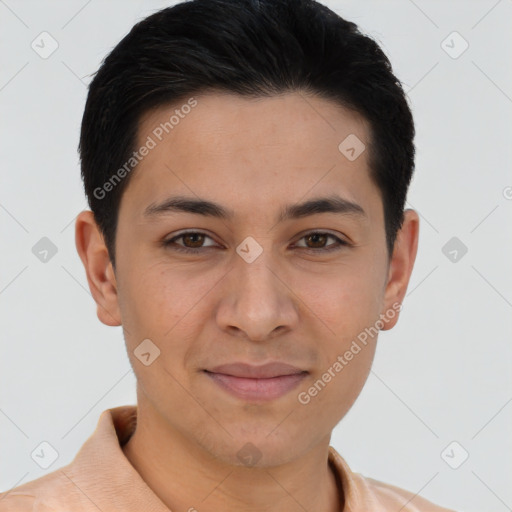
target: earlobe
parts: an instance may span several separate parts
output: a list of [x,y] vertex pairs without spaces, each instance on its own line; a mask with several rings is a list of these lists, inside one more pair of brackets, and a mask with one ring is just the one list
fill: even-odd
[[404,211],[404,221],[397,235],[389,266],[388,280],[385,291],[384,300],[384,308],[381,314],[381,318],[385,317],[383,330],[391,329],[397,323],[400,309],[404,299],[414,264],[417,252],[419,236],[419,217],[416,211],[409,209]]
[[75,224],[75,242],[78,253],[85,269],[90,290],[97,305],[97,316],[102,323],[109,326],[121,326],[121,319],[118,301],[117,284],[107,248],[102,235],[95,221],[93,214],[90,210],[83,210],[77,217]]

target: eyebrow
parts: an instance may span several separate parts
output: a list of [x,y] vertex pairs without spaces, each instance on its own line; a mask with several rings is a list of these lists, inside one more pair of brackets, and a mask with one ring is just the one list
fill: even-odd
[[[336,195],[326,197],[316,198],[297,204],[293,204],[287,205],[282,209],[277,218],[277,223],[292,219],[298,219],[317,214],[326,213],[332,213],[350,216],[361,217],[366,217],[365,210],[358,204]],[[226,208],[219,204],[211,201],[182,196],[176,196],[168,198],[162,202],[157,204],[153,203],[146,207],[143,213],[144,218],[152,218],[169,213],[182,212],[195,214],[227,220],[232,220],[235,216],[235,211]]]

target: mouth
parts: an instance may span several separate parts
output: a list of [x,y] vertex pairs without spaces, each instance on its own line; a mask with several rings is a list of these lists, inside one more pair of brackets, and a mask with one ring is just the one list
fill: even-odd
[[292,391],[310,373],[297,367],[282,363],[274,362],[260,366],[256,366],[243,363],[237,363],[218,366],[209,370],[203,370],[208,377],[224,391],[245,401],[267,401],[276,399]]

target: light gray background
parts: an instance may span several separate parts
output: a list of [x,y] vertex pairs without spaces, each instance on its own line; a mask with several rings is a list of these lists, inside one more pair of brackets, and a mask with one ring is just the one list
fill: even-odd
[[[422,216],[419,254],[400,321],[393,330],[381,334],[373,370],[358,401],[333,433],[332,444],[357,472],[416,492],[441,505],[468,512],[512,510],[512,383],[512,278],[511,274],[512,230],[511,120],[512,116],[512,0],[450,1],[329,1],[325,3],[379,41],[410,97],[417,128],[417,168],[408,201]],[[121,328],[109,328],[100,323],[74,243],[74,218],[86,205],[80,178],[77,151],[80,123],[91,73],[134,23],[171,2],[157,1],[30,1],[0,0],[0,165],[1,169],[0,214],[2,237],[0,288],[1,342],[0,375],[0,492],[38,477],[69,463],[94,428],[103,409],[135,402],[135,381],[127,358]],[[58,450],[59,458],[45,471],[29,455],[44,440]],[[470,454],[458,469],[451,469],[440,454],[454,440]],[[49,32],[60,46],[44,60],[30,46],[43,30]],[[54,242],[59,252],[44,264],[31,251],[43,236]],[[444,245],[455,235],[469,249],[454,263],[441,252]],[[441,43],[453,54],[460,51],[464,42],[452,34],[456,30],[470,46],[457,59],[447,54]],[[459,448],[449,453],[453,465],[460,458]]]

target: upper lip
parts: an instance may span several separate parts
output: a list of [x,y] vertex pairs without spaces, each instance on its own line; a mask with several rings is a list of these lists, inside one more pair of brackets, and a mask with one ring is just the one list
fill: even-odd
[[237,363],[225,364],[206,370],[211,373],[219,373],[237,377],[252,378],[269,378],[304,373],[307,371],[291,365],[279,362],[271,362],[259,366],[243,363]]

